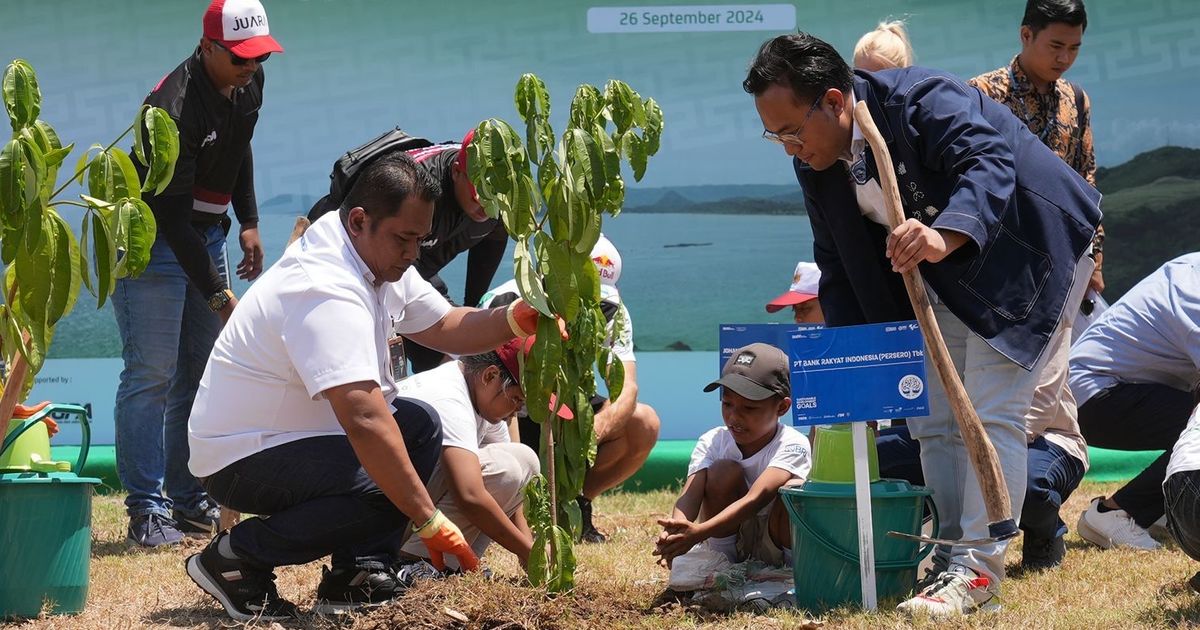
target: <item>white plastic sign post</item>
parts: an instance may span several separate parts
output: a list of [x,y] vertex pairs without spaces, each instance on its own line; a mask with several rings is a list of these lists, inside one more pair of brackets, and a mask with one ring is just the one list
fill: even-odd
[[872,612],[877,609],[877,601],[873,539],[873,524],[871,504],[869,462],[868,457],[867,428],[865,422],[853,422],[852,429],[857,524],[860,564],[860,573],[863,608]]

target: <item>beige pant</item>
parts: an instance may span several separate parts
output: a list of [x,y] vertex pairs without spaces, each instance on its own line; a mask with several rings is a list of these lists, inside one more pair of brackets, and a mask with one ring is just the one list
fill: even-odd
[[[532,449],[520,443],[493,443],[479,449],[479,459],[485,488],[509,518],[522,506],[524,486],[540,471],[539,459]],[[469,521],[451,492],[447,473],[440,461],[434,470],[427,487],[430,496],[442,513],[459,527],[465,539],[477,556],[482,557],[491,541],[475,524]],[[402,549],[405,553],[424,558],[429,558],[428,550],[418,537],[410,534]],[[457,560],[448,556],[446,560],[448,567],[458,568]]]

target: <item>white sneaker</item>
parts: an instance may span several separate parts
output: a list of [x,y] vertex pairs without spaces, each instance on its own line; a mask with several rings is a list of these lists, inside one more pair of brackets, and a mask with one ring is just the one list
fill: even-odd
[[999,599],[988,577],[979,575],[973,571],[960,566],[954,566],[949,570],[942,573],[936,580],[917,595],[899,604],[897,609],[910,614],[926,614],[934,618],[941,618],[964,615],[979,611],[992,612],[1000,609]]
[[1082,538],[1105,549],[1120,547],[1147,550],[1158,550],[1162,545],[1152,538],[1147,530],[1137,525],[1127,512],[1119,509],[1100,512],[1098,506],[1103,497],[1092,499],[1088,509],[1082,512],[1077,523],[1077,531]]

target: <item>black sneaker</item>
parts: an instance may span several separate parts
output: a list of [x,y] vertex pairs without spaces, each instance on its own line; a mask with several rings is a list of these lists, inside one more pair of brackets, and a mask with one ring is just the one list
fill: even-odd
[[404,562],[394,565],[393,572],[400,585],[405,589],[410,588],[420,580],[443,578],[445,574],[437,569],[427,561],[422,559],[418,559],[412,561]]
[[220,507],[210,501],[204,500],[196,511],[173,509],[172,516],[179,531],[188,536],[206,538],[214,536],[219,530],[221,514]]
[[581,541],[588,543],[603,543],[608,541],[607,535],[599,531],[594,525],[592,519],[592,502],[584,497],[579,495],[576,500],[581,512]]
[[327,566],[322,568],[322,579],[317,590],[317,603],[313,611],[322,614],[338,614],[358,609],[382,604],[394,599],[403,593],[407,586],[400,583],[395,574],[382,565],[370,563],[355,567],[329,569]]
[[1066,551],[1064,539],[1060,536],[1049,538],[1037,538],[1026,535],[1023,540],[1022,549],[1022,566],[1028,570],[1039,571],[1051,569],[1062,564]]
[[162,515],[152,513],[131,517],[127,530],[127,539],[130,543],[147,548],[154,548],[179,544],[184,536],[177,527],[174,521]]
[[298,617],[298,611],[295,605],[279,596],[274,580],[274,572],[256,568],[241,560],[231,560],[221,556],[217,547],[220,540],[229,534],[225,533],[214,538],[201,553],[190,556],[185,562],[187,574],[200,588],[215,598],[235,621],[261,620],[266,621],[284,620]]

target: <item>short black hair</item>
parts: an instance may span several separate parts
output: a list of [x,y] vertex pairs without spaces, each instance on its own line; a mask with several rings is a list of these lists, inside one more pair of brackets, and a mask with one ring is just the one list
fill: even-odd
[[774,84],[790,87],[800,101],[815,101],[833,87],[847,94],[852,89],[853,74],[849,66],[837,51],[828,43],[805,32],[777,36],[762,44],[750,66],[743,87],[746,92],[758,97]]
[[1083,0],[1028,0],[1021,26],[1027,26],[1036,34],[1051,24],[1056,23],[1062,23],[1072,26],[1081,26],[1084,32],[1087,27],[1087,16]]
[[396,151],[377,158],[360,173],[341,205],[340,214],[343,222],[347,220],[350,208],[361,207],[374,222],[398,214],[402,204],[412,195],[429,202],[435,201],[441,194],[441,183],[403,151]]
[[495,350],[479,354],[462,356],[459,360],[463,364],[465,373],[470,376],[481,374],[489,367],[494,366],[498,368],[501,376],[501,389],[520,384],[510,372]]

